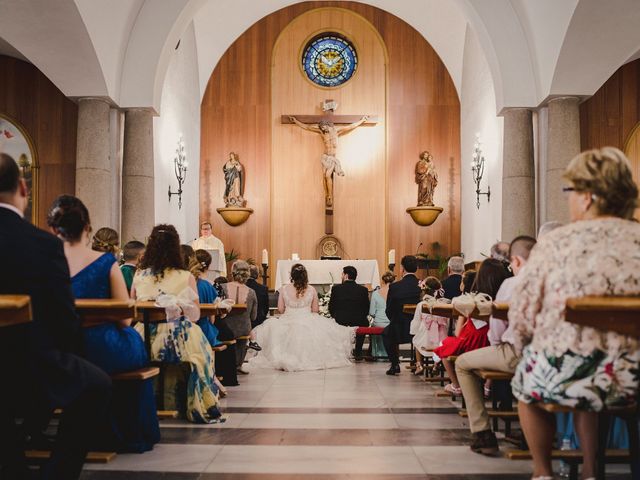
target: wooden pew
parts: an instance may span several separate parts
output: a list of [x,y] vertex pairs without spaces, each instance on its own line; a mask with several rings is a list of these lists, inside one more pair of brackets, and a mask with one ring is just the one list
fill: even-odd
[[[621,334],[640,338],[640,297],[620,297],[589,296],[578,298],[568,299],[566,303],[565,320],[584,327],[590,327],[605,331],[613,331]],[[597,478],[605,478],[605,463],[630,463],[633,478],[640,478],[640,453],[638,437],[637,405],[620,409],[612,409],[602,412],[599,421],[597,463]],[[626,418],[629,431],[630,448],[628,452],[624,450],[606,450],[610,414]],[[554,450],[551,458],[566,460],[570,465],[570,479],[578,479],[578,464],[582,462],[582,452],[575,450]],[[536,403],[537,407],[550,413],[569,412],[575,412],[572,408],[554,404]],[[506,453],[507,458],[516,459],[527,459],[531,458],[529,450],[516,450]]]
[[0,328],[13,326],[31,322],[32,316],[30,301],[30,297],[27,295],[0,295]]
[[567,299],[565,320],[582,326],[591,327],[605,331],[613,331],[620,334],[640,338],[640,297],[618,297],[589,296],[581,298]]

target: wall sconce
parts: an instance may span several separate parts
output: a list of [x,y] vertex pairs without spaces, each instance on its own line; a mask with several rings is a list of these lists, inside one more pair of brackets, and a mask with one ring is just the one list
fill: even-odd
[[179,202],[178,206],[181,210],[182,202],[182,194],[183,192],[182,187],[185,182],[188,164],[185,151],[184,143],[182,135],[180,135],[177,148],[176,149],[176,157],[174,157],[174,169],[176,178],[178,182],[178,189],[175,193],[171,191],[171,186],[169,185],[168,195],[170,203],[172,195],[178,195]]
[[473,180],[476,186],[476,191],[477,201],[476,205],[478,210],[480,207],[480,195],[487,195],[487,201],[490,202],[490,187],[489,185],[486,192],[481,192],[480,184],[484,174],[485,163],[485,159],[482,154],[480,138],[480,134],[476,134],[476,138],[474,148],[473,159],[471,164],[473,177]]

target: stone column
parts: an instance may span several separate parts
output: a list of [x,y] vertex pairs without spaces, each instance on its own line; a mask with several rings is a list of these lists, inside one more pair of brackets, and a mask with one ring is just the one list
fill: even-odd
[[569,218],[567,200],[562,192],[563,181],[562,176],[570,160],[580,152],[579,98],[575,97],[562,97],[548,101],[548,128],[547,161],[545,186],[546,190],[546,210],[545,221],[558,221],[567,222]]
[[526,235],[535,236],[535,180],[532,111],[522,108],[508,109],[504,115],[504,139],[502,189],[502,240],[509,242],[519,235]]
[[153,146],[153,116],[151,111],[142,109],[133,109],[125,111],[123,158],[122,194],[122,221],[121,240],[123,244],[131,240],[145,241],[154,225],[154,169]]
[[105,100],[94,98],[81,98],[78,103],[77,149],[75,195],[82,200],[88,209],[94,231],[104,226],[115,227],[111,223],[113,203],[112,180],[112,171],[110,157],[110,138],[109,134],[110,118],[110,105]]

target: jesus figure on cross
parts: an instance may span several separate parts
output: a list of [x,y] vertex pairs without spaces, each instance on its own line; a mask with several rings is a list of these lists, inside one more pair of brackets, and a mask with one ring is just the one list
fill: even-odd
[[340,128],[337,128],[334,123],[328,120],[322,120],[315,126],[309,125],[301,122],[293,116],[289,116],[289,120],[301,128],[305,130],[320,134],[324,144],[325,150],[321,158],[321,162],[324,174],[323,182],[325,193],[325,203],[326,207],[333,207],[333,175],[344,176],[344,172],[342,168],[339,160],[336,156],[338,141],[338,137],[347,133],[355,129],[365,123],[369,117],[365,115],[358,121]]

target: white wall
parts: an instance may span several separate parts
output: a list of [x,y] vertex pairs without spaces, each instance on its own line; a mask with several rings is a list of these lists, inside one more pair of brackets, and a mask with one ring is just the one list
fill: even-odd
[[[495,98],[491,73],[478,40],[472,29],[468,27],[466,34],[463,64],[461,95],[461,222],[462,248],[466,261],[482,260],[481,253],[488,254],[492,244],[499,240],[501,235],[502,191],[502,151],[503,119],[495,115]],[[476,133],[480,133],[485,161],[485,172],[481,186],[481,191],[486,191],[488,184],[492,190],[489,204],[485,196],[481,196],[480,210],[476,208],[475,184],[472,178],[471,163]]]
[[[178,50],[174,51],[167,73],[161,97],[161,116],[154,118],[155,194],[155,223],[172,223],[177,229],[183,243],[189,242],[196,237],[198,232],[199,204],[200,134],[200,103],[197,56],[194,29],[192,23],[182,36]],[[183,187],[182,209],[178,210],[178,198],[174,195],[169,203],[167,190],[170,184],[173,191],[177,191],[177,182],[174,172],[174,157],[180,133],[183,136],[187,158],[189,164],[185,183]]]

